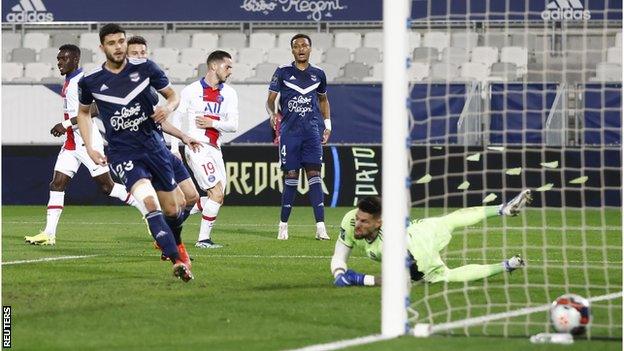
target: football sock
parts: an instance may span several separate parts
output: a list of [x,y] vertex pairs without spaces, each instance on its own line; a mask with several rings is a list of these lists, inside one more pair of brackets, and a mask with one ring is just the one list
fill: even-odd
[[477,280],[481,279],[497,274],[504,272],[505,270],[502,264],[498,263],[496,264],[484,265],[480,265],[474,264],[462,266],[454,269],[450,269],[447,271],[446,280],[444,281],[451,282],[465,282]]
[[499,215],[499,206],[479,206],[477,207],[472,207],[458,210],[442,217],[444,222],[451,230],[476,224],[489,217],[495,216]]
[[191,215],[199,212],[203,212],[203,207],[208,198],[207,196],[203,196],[199,198],[199,199],[194,205],[190,211],[190,213]]
[[51,237],[55,237],[56,233],[56,229],[64,206],[64,191],[60,192],[56,191],[50,191],[49,200],[47,208],[47,214],[45,232]]
[[144,206],[137,201],[131,194],[127,192],[125,187],[118,183],[114,183],[113,187],[109,195],[109,196],[117,198],[123,202],[129,205],[136,207],[142,214],[144,216],[148,213]]
[[204,204],[202,214],[202,218],[199,235],[197,241],[200,241],[210,239],[211,235],[211,231],[214,224],[221,205],[221,204],[216,202],[211,199],[207,199],[207,200]]
[[176,243],[172,232],[170,228],[167,224],[161,211],[158,210],[148,213],[145,217],[152,235],[162,250],[163,254],[168,257],[174,262],[179,259],[179,255]]
[[281,222],[288,222],[295,196],[298,183],[298,178],[285,178],[284,183],[284,187],[282,195],[281,214]]
[[308,179],[309,187],[309,198],[311,205],[313,209],[314,215],[316,222],[324,222],[324,207],[323,198],[324,196],[322,188],[322,181],[320,176],[314,176]]
[[182,241],[181,242],[181,237],[182,225],[186,216],[185,218],[182,211],[181,213],[179,213],[177,217],[174,217],[164,216],[166,222],[170,229],[171,229],[176,245],[179,245]]

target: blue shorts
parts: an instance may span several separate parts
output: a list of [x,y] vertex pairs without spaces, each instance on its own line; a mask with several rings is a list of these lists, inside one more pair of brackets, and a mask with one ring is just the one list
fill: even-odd
[[304,135],[290,136],[282,134],[280,137],[279,151],[281,168],[283,171],[298,170],[307,165],[322,165],[322,148],[320,136],[316,133],[311,133],[308,135]]
[[126,155],[108,155],[111,159],[110,168],[121,180],[129,191],[136,182],[141,179],[150,179],[155,190],[168,192],[174,190],[177,186],[175,179],[171,158],[174,157],[165,147],[159,150],[155,150],[148,153],[129,153]]
[[174,173],[174,178],[176,182],[178,184],[185,180],[190,178],[190,174],[181,160],[172,153],[170,153],[170,158]]

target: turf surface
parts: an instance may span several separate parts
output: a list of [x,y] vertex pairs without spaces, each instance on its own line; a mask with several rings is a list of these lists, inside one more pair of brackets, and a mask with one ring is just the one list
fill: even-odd
[[[194,258],[193,269],[196,279],[187,284],[172,278],[170,263],[160,261],[137,211],[124,207],[66,207],[59,225],[56,247],[36,247],[23,244],[23,235],[35,235],[45,225],[44,207],[4,206],[2,216],[2,291],[3,305],[12,305],[12,348],[18,350],[275,350],[295,348],[378,333],[380,322],[380,288],[333,288],[329,267],[334,242],[315,241],[312,214],[309,208],[294,208],[290,224],[290,241],[276,241],[278,208],[268,207],[223,207],[213,233],[213,240],[226,246],[217,250],[202,250],[191,247],[199,227],[199,216],[190,217],[184,235],[190,253]],[[597,295],[621,290],[621,231],[612,230],[578,233],[549,230],[560,226],[563,216],[567,227],[620,227],[621,215],[617,212],[561,215],[561,210],[545,214],[533,210],[526,217],[491,221],[484,237],[480,224],[454,238],[446,255],[449,267],[504,254],[501,244],[511,249],[525,245],[523,252],[530,259],[539,256],[525,275],[491,277],[485,290],[494,301],[506,293],[499,287],[510,286],[509,301],[545,303],[549,294],[557,294],[557,285],[572,282]],[[491,329],[468,330],[475,337],[439,336],[423,340],[408,337],[352,348],[360,350],[444,350],[462,348],[466,350],[509,349],[620,350],[622,341],[580,341],[566,348],[549,345],[531,345],[525,337],[502,338],[499,326],[493,324]],[[621,339],[621,299],[595,310],[594,317],[598,325],[614,325],[594,331],[594,336]],[[535,315],[518,324],[511,320],[507,332],[516,335],[544,326],[543,315]],[[350,265],[359,271],[378,274],[381,267],[354,251]],[[340,219],[347,209],[328,209],[326,214],[330,235],[335,239]],[[557,269],[561,260],[596,262],[589,271],[579,270],[577,277],[573,266]],[[561,250],[560,245],[582,237],[585,250]],[[8,264],[12,262],[65,256],[89,256],[56,261]],[[465,295],[449,293],[449,299],[455,307],[465,305]],[[418,301],[426,288],[417,286],[412,289],[412,301]],[[471,292],[469,298],[478,313],[479,292]],[[445,305],[434,299],[427,302],[437,311],[443,311]],[[546,275],[554,287],[549,290],[539,286]],[[537,288],[519,289],[513,287],[527,281]],[[427,287],[430,294],[443,287],[439,285]],[[463,318],[463,312],[458,310],[453,318]],[[444,322],[446,315],[434,318]],[[484,331],[495,336],[483,337]],[[454,333],[463,336],[464,329]],[[508,227],[503,235],[502,224]]]

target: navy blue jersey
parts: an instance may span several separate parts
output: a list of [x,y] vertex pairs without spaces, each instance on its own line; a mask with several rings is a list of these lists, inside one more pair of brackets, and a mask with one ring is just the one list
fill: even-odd
[[283,117],[280,132],[281,134],[302,135],[312,133],[320,134],[325,126],[319,129],[319,124],[322,119],[317,94],[326,94],[326,77],[324,71],[320,68],[311,64],[303,71],[297,68],[294,62],[290,64],[278,67],[273,76],[269,88],[270,91],[280,93],[279,106]]
[[79,100],[81,104],[88,105],[95,101],[99,111],[99,116],[105,127],[107,140],[109,144],[109,154],[157,149],[165,146],[156,123],[150,117],[153,113],[156,102],[152,88],[159,90],[169,87],[169,81],[162,70],[152,61],[144,59],[131,59],[127,60],[126,65],[120,73],[112,73],[102,66],[86,74],[79,82]]

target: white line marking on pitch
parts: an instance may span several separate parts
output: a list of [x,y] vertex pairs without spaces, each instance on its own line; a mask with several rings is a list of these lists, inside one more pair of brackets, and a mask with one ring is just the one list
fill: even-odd
[[70,256],[50,257],[37,259],[27,260],[22,260],[3,262],[2,263],[3,266],[8,265],[13,265],[44,262],[63,260],[81,259],[85,258],[89,258],[99,256],[97,255],[80,255],[78,256]]
[[376,342],[395,338],[396,337],[386,336],[376,334],[372,335],[350,339],[337,341],[323,344],[313,345],[297,349],[294,349],[290,351],[327,351],[336,350],[348,347],[367,344]]

